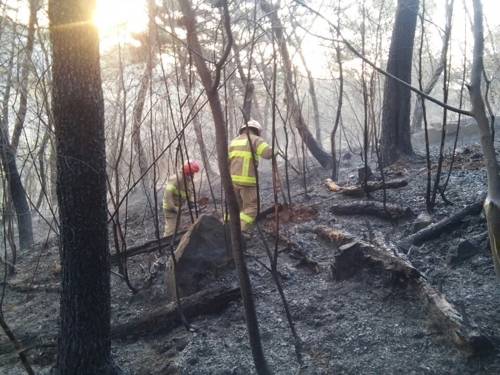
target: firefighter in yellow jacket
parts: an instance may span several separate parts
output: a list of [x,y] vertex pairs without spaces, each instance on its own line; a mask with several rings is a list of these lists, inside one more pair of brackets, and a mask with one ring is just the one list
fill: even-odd
[[[240,135],[231,141],[229,147],[229,157],[231,178],[234,186],[240,210],[240,214],[241,228],[244,235],[252,225],[258,212],[257,201],[257,190],[256,171],[254,167],[254,159],[256,168],[260,158],[271,159],[272,155],[272,149],[261,137],[262,129],[261,125],[255,120],[250,120],[247,125],[243,125],[239,132]],[[252,157],[252,150],[254,154]]]
[[165,219],[165,229],[164,236],[168,236],[174,234],[178,213],[180,211],[182,211],[182,207],[186,199],[190,202],[194,202],[193,194],[194,190],[193,183],[193,177],[195,173],[199,172],[200,168],[197,162],[193,160],[189,160],[184,163],[183,167],[168,179],[163,198],[163,208]]

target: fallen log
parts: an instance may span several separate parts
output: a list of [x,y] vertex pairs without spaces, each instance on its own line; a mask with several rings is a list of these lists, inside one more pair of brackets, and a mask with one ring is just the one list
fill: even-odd
[[350,202],[335,204],[329,208],[333,214],[348,215],[368,215],[378,217],[383,219],[396,220],[413,214],[410,208],[395,204],[386,204],[384,208],[383,202],[373,201],[357,201],[353,202]]
[[[176,303],[170,303],[163,308],[155,310],[147,315],[135,317],[125,322],[120,322],[112,324],[111,329],[111,340],[136,338],[153,333],[167,333],[182,324]],[[184,314],[187,318],[193,318],[199,315],[217,313],[221,311],[228,306],[228,304],[241,298],[239,287],[220,286],[215,288],[207,289],[188,297],[182,299],[182,306]],[[42,347],[48,351],[56,349],[57,337],[57,327],[45,327],[49,329],[45,333],[17,332],[18,339],[25,347],[24,351],[28,351]],[[15,350],[11,342],[3,339],[0,343],[0,353],[5,354],[14,352]]]
[[[291,259],[300,260],[294,266],[298,268],[304,267],[309,269],[315,273],[320,273],[321,269],[319,263],[308,255],[307,250],[303,249],[298,243],[281,234],[278,234],[278,240],[281,242],[286,244],[286,249],[279,252],[286,251]],[[271,230],[264,230],[268,235],[275,239],[276,235],[275,231]]]
[[[275,213],[276,209],[274,203],[273,205],[265,209],[260,211],[256,218],[256,221],[262,220],[263,219],[270,215]],[[278,204],[278,212],[282,212],[283,210],[283,206],[282,204]]]
[[[172,235],[164,237],[150,241],[138,246],[128,248],[124,253],[120,253],[120,256],[124,258],[126,257],[129,258],[136,255],[153,252],[154,251],[163,250],[167,249],[170,245],[172,241]],[[110,255],[110,259],[111,265],[117,265],[119,254],[115,253]],[[183,235],[188,231],[186,230],[177,232],[175,244],[178,244]]]
[[331,266],[333,278],[338,280],[348,278],[355,274],[360,267],[373,268],[378,268],[403,277],[407,280],[408,284],[415,292],[429,312],[432,318],[451,341],[460,348],[466,356],[486,355],[492,352],[494,345],[488,337],[480,333],[476,326],[462,316],[446,299],[444,295],[428,284],[417,269],[402,255],[393,247],[377,243],[381,240],[376,238],[377,246],[369,244],[349,234],[326,227],[316,227],[316,233],[322,237],[331,240],[339,247],[335,255],[335,263]]
[[[128,339],[135,338],[152,333],[156,334],[159,333],[164,334],[169,332],[182,324],[177,305],[174,301],[165,307],[154,311],[146,316],[138,316],[126,322],[116,324],[111,327],[111,339]],[[218,313],[228,306],[228,304],[241,298],[240,287],[234,287],[223,286],[204,290],[187,297],[181,299],[184,316],[189,319],[199,315]]]
[[321,237],[333,241],[338,247],[334,256],[334,264],[330,267],[333,273],[332,276],[335,280],[339,280],[351,277],[359,271],[361,267],[371,268],[375,268],[383,270],[388,270],[397,275],[403,276],[409,279],[419,278],[421,274],[409,261],[398,256],[387,248],[376,247],[349,234],[327,227],[320,226],[315,228],[315,232]]
[[369,181],[366,187],[362,186],[348,186],[342,187],[334,183],[331,179],[327,179],[326,182],[328,189],[347,196],[361,196],[365,195],[367,191],[370,192],[376,191],[384,188],[387,189],[392,189],[404,187],[408,185],[408,181],[403,179],[399,179],[385,182],[381,181]]
[[293,259],[299,260],[299,263],[295,264],[294,267],[299,268],[307,268],[311,270],[313,272],[317,274],[321,272],[321,269],[317,261],[316,261],[312,259],[305,253],[297,249],[295,249],[289,253],[289,257]]
[[470,205],[455,214],[436,223],[428,226],[414,234],[406,238],[398,243],[403,252],[407,253],[409,249],[412,245],[419,246],[427,241],[435,238],[442,234],[445,231],[455,226],[465,217],[471,215],[477,215],[481,212],[483,205],[483,200]]
[[409,284],[411,288],[415,291],[421,301],[427,309],[432,317],[438,324],[452,342],[462,349],[464,355],[469,356],[484,356],[492,353],[494,346],[490,339],[486,336],[481,334],[476,325],[472,323],[456,310],[453,305],[446,300],[445,296],[426,282],[422,280],[411,280]]

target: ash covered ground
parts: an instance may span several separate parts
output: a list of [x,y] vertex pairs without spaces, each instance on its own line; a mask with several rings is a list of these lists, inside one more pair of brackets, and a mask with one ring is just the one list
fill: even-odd
[[[410,235],[417,215],[425,211],[426,163],[422,156],[397,163],[387,171],[387,176],[408,179],[407,187],[387,191],[388,202],[409,206],[413,214],[395,222],[364,215],[349,216],[333,215],[329,210],[331,205],[354,200],[328,190],[324,182],[330,174],[309,161],[307,185],[291,170],[292,216],[280,219],[280,233],[305,254],[310,262],[301,261],[280,241],[278,270],[298,335],[302,342],[302,367],[298,363],[292,336],[276,286],[266,267],[269,263],[262,240],[255,229],[247,247],[247,263],[251,277],[265,355],[274,374],[500,374],[500,284],[495,278],[484,214],[467,216],[461,222],[438,237],[412,248],[408,260],[426,276],[429,284],[442,290],[446,299],[464,315],[472,327],[488,338],[493,348],[488,355],[466,355],[462,349],[453,344],[416,295],[407,285],[375,269],[361,269],[348,279],[336,281],[330,270],[336,247],[316,233],[318,226],[328,226],[365,240],[373,233],[379,233],[386,241],[396,243]],[[167,333],[151,332],[113,340],[112,353],[115,361],[129,374],[255,374],[241,300],[236,300],[217,314],[199,315],[189,321],[197,330],[188,333],[181,325]],[[42,245],[47,232],[42,220],[37,225],[40,243],[32,249],[18,255],[16,274],[8,277],[4,291],[3,310],[5,319],[22,343],[37,373],[47,374],[54,362],[56,350],[55,343],[59,310],[58,247],[54,238],[45,250]],[[142,254],[128,259],[130,282],[141,291],[134,295],[120,277],[112,275],[112,325],[144,317],[166,306],[165,269],[160,267],[149,287],[145,283],[146,270],[156,258],[155,254]],[[459,142],[457,155],[446,193],[453,205],[446,205],[440,197],[432,218],[436,222],[479,200],[482,192],[486,191],[486,176],[480,148],[473,137]],[[127,240],[129,248],[154,239],[153,221],[141,197],[136,197],[129,207]],[[2,333],[0,343],[0,374],[23,374],[24,370],[8,339]],[[263,160],[261,171],[262,208],[272,205],[273,192],[269,165]],[[355,155],[349,162],[343,161],[339,180],[345,185],[356,184],[358,159]],[[261,222],[266,241],[273,247],[275,242],[271,235],[275,220],[272,215]],[[467,241],[469,252],[451,265],[447,260],[448,254]],[[234,271],[219,276],[219,285],[237,285]],[[373,200],[382,200],[382,191],[372,193]],[[208,202],[207,213],[214,209],[213,204]],[[416,148],[417,154],[422,155],[422,148]],[[433,150],[434,165],[438,157]]]

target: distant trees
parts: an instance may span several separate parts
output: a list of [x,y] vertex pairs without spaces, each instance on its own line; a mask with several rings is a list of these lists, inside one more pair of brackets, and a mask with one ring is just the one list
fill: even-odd
[[[29,21],[26,38],[26,46],[23,57],[20,72],[16,72],[14,50],[12,48],[5,74],[6,81],[2,91],[3,106],[0,118],[0,155],[1,163],[7,182],[7,198],[4,203],[3,213],[7,215],[9,203],[12,202],[16,214],[19,237],[19,245],[22,250],[32,245],[34,241],[31,214],[26,193],[18,168],[16,160],[16,153],[23,128],[27,107],[27,99],[29,76],[31,72],[31,59],[34,46],[35,29],[38,7],[36,0],[31,0]],[[10,116],[9,101],[12,95],[14,78],[20,73],[19,103],[12,138],[9,129]],[[16,38],[16,28],[14,25],[12,41],[13,45]],[[4,24],[3,29],[8,28]]]
[[[400,155],[413,155],[413,150],[411,142],[410,121],[411,99],[411,91],[394,80],[387,78],[385,79],[382,124],[380,139],[380,149],[382,165],[386,166],[395,162]],[[390,74],[410,84],[411,80],[413,48],[419,0],[398,0],[398,3],[391,41],[388,61],[386,71]]]
[[[423,90],[427,94],[431,94],[431,93],[445,69],[446,59],[448,53],[451,35],[454,3],[454,0],[447,0],[445,5],[446,13],[446,23],[445,28],[443,31],[442,39],[443,41],[439,59],[429,81]],[[422,130],[423,114],[423,106],[422,102],[423,100],[421,96],[417,94],[413,108],[412,122],[411,127],[412,133]],[[424,30],[422,30],[422,41],[424,34]],[[422,71],[418,73],[422,76]]]
[[286,38],[283,32],[284,28],[277,14],[277,9],[266,0],[258,0],[262,10],[269,18],[271,22],[272,30],[276,37],[276,41],[281,55],[284,72],[284,88],[286,103],[290,110],[292,120],[303,142],[319,163],[325,168],[332,168],[332,157],[327,153],[310,132],[302,112],[302,109],[298,102],[295,92],[295,86],[293,76],[291,58],[288,49]]
[[95,2],[91,0],[54,0],[50,2],[49,13],[53,53],[53,108],[57,145],[57,191],[60,215],[61,270],[62,275],[60,335],[58,343],[57,370],[62,374],[118,374],[122,372],[111,361],[110,322],[110,271],[107,228],[106,193],[106,161],[104,137],[104,110],[99,59],[99,41],[96,27],[91,22]]

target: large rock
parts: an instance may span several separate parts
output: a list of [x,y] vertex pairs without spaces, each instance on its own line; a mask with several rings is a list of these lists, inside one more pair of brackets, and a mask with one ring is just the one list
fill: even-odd
[[[205,215],[200,217],[184,235],[175,251],[176,267],[176,274],[180,298],[190,295],[207,288],[214,284],[220,274],[230,269],[234,269],[234,265],[230,243],[230,239],[225,237],[225,232],[224,225],[213,216]],[[170,257],[166,265],[166,279],[167,297],[170,302],[175,300],[175,282],[173,268],[174,268],[173,261]]]
[[479,253],[479,247],[478,243],[474,240],[469,238],[460,242],[456,248],[451,248],[448,253],[446,257],[446,263],[451,266],[461,263],[471,258]]
[[429,214],[425,213],[420,213],[412,226],[412,234],[414,234],[432,224],[433,223],[433,219],[432,218]]

